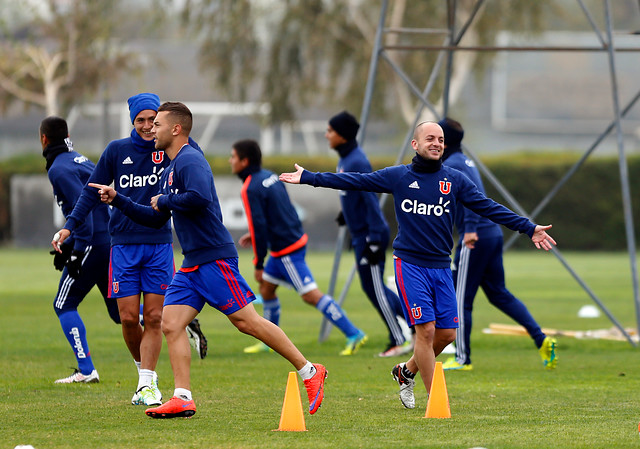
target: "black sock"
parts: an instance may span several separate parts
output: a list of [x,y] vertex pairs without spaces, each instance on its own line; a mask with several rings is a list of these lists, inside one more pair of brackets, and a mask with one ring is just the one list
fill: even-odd
[[415,377],[415,373],[413,373],[404,365],[402,368],[402,372],[403,376],[407,378],[412,379]]

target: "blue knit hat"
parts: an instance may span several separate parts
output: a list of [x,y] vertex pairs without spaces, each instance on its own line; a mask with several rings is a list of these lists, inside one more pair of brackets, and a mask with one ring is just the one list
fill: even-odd
[[456,121],[447,117],[437,122],[443,130],[444,136],[444,143],[449,147],[460,147],[462,140],[464,136],[464,131],[461,125]]
[[157,111],[160,105],[160,100],[157,94],[150,93],[140,93],[129,98],[128,101],[129,108],[131,121],[133,124],[136,117],[141,111],[146,110],[150,110]]
[[329,125],[341,136],[348,141],[355,139],[360,125],[359,124],[355,117],[348,112],[344,111],[332,117],[329,121]]

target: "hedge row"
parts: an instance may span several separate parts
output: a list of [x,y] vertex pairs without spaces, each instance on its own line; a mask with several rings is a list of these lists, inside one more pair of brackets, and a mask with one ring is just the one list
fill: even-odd
[[[619,164],[616,157],[595,157],[587,160],[558,192],[534,221],[545,224],[551,222],[554,226],[552,233],[563,250],[626,250],[627,246],[622,199]],[[577,162],[580,156],[576,154],[540,153],[535,152],[483,158],[483,162],[494,175],[526,211],[532,211]],[[10,237],[10,177],[14,174],[44,173],[44,159],[33,154],[0,162],[0,241],[7,242]],[[275,172],[292,171],[294,161],[312,171],[335,171],[337,158],[321,157],[276,156],[265,159],[264,165]],[[632,205],[636,223],[640,218],[640,156],[634,155],[627,159]],[[230,174],[227,157],[212,157],[209,161],[215,174]],[[375,169],[394,164],[394,158],[376,157],[371,160]],[[491,183],[485,179],[485,186],[489,196],[508,205]],[[388,202],[384,213],[393,221],[393,202]],[[522,237],[515,246],[523,247],[529,244]],[[509,237],[510,232],[506,231],[505,237]],[[634,239],[639,240],[637,231]]]

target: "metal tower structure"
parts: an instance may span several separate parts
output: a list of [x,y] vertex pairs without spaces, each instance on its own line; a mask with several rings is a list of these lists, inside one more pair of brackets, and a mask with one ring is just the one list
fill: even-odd
[[[447,29],[385,28],[389,0],[383,0],[378,23],[361,114],[361,125],[358,139],[362,146],[365,138],[377,72],[382,61],[387,63],[396,75],[400,77],[419,101],[413,125],[409,129],[398,153],[397,164],[402,161],[411,141],[413,131],[426,107],[433,115],[440,118],[448,115],[449,95],[454,53],[458,51],[491,52],[605,52],[608,59],[613,116],[609,124],[582,156],[557,183],[531,212],[527,212],[480,160],[470,148],[464,147],[465,151],[476,164],[481,172],[500,193],[514,211],[534,221],[558,192],[579,169],[598,146],[608,135],[615,131],[617,146],[625,228],[638,332],[640,336],[640,289],[636,256],[636,245],[629,182],[629,176],[621,126],[621,121],[640,99],[640,90],[622,107],[620,103],[616,65],[616,53],[622,51],[640,52],[640,48],[616,48],[614,42],[610,0],[603,0],[605,23],[605,31],[600,30],[583,0],[576,0],[600,45],[588,46],[461,46],[461,40],[476,18],[486,0],[477,0],[467,21],[458,30],[456,26],[457,0],[446,0],[447,16]],[[393,51],[431,51],[439,53],[423,90],[419,89],[389,55]],[[637,346],[634,340],[582,278],[576,273],[557,248],[553,248],[552,253],[631,345]],[[443,45],[416,46],[398,45],[386,45],[383,38],[390,33],[435,33],[443,33],[445,37]],[[335,288],[337,276],[346,230],[343,226],[339,233],[328,294],[333,295]],[[440,114],[427,98],[439,76],[444,76],[443,109]],[[342,304],[356,272],[354,264],[337,302]],[[325,320],[321,327],[319,341],[325,341],[332,326]],[[514,235],[505,244],[505,249],[509,248],[518,236]],[[381,206],[385,204],[387,196],[380,197]]]

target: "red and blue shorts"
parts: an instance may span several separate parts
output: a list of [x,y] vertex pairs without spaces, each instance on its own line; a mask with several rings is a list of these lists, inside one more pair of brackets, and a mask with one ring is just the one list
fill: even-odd
[[138,244],[116,245],[111,247],[109,274],[109,298],[121,298],[140,294],[142,292],[164,295],[173,277],[175,270],[173,255],[173,248],[171,243],[161,244]]

